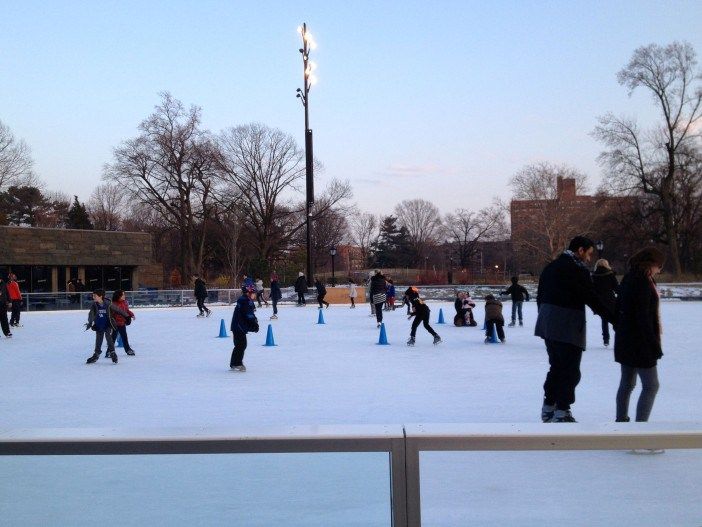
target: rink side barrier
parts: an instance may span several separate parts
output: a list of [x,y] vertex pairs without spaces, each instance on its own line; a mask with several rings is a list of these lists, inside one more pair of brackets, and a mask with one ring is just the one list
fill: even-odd
[[389,456],[392,525],[396,527],[421,527],[420,470],[420,452],[435,451],[564,451],[587,450],[676,449],[702,449],[702,422],[685,422],[679,423],[534,424],[446,424],[293,426],[245,431],[221,428],[133,430],[123,429],[38,429],[0,430],[0,455],[90,455],[271,453],[387,452]]
[[[81,310],[88,309],[92,300],[92,293],[87,291],[79,293],[62,292],[54,293],[22,293],[24,311]],[[130,307],[179,307],[195,305],[196,301],[192,289],[183,290],[147,289],[125,292]],[[422,298],[435,301],[454,301],[456,291],[469,291],[474,299],[479,300],[488,294],[493,294],[505,303],[510,301],[509,296],[498,296],[508,286],[504,284],[484,285],[470,285],[419,286]],[[689,284],[657,284],[662,300],[702,301],[702,284],[697,283]],[[240,295],[241,289],[209,289],[207,302],[212,305],[232,305]],[[348,303],[347,293],[348,287],[344,285],[335,287],[327,286],[329,297],[336,296],[344,300],[332,303]],[[297,297],[292,287],[281,288],[283,297],[279,302],[280,305],[296,303]],[[359,295],[356,299],[357,303],[367,302],[363,287],[358,287]],[[406,285],[396,285],[397,296],[396,303],[400,302]],[[536,296],[536,285],[526,284],[533,302]],[[314,288],[310,288],[307,295],[311,298],[316,296]],[[266,288],[264,295],[267,301],[271,289]],[[113,290],[105,292],[110,299]]]

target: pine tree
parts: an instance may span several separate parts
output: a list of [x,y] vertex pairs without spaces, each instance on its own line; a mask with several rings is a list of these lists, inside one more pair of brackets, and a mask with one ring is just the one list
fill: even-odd
[[88,215],[85,205],[79,202],[77,196],[74,196],[74,201],[67,213],[66,227],[70,229],[77,229],[92,230],[93,226]]

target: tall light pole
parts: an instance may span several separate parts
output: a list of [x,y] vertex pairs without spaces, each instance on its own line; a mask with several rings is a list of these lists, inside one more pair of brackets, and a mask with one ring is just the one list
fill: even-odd
[[335,247],[331,247],[330,250],[332,275],[331,282],[332,287],[335,287],[335,257],[337,253],[337,251]]
[[297,88],[297,97],[301,99],[304,108],[305,130],[305,151],[306,173],[306,240],[307,282],[309,287],[314,283],[311,246],[311,224],[312,208],[314,204],[313,139],[312,131],[309,126],[309,92],[312,85],[317,81],[313,73],[316,66],[309,58],[310,50],[315,48],[316,44],[312,36],[308,31],[305,23],[297,29],[302,39],[303,47],[299,49],[303,60],[303,89]]

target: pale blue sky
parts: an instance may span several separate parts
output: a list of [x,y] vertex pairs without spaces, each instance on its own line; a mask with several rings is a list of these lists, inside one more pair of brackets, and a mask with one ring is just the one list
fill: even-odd
[[643,123],[653,118],[653,105],[643,92],[630,98],[615,78],[637,46],[687,39],[702,54],[702,1],[516,2],[407,1],[399,2],[281,2],[17,1],[0,0],[0,119],[31,146],[38,174],[49,187],[87,199],[101,177],[103,163],[111,161],[112,148],[137,133],[137,124],[150,113],[165,89],[185,103],[202,106],[204,125],[215,132],[229,126],[256,121],[284,130],[303,143],[303,111],[294,94],[302,75],[297,26],[306,21],[319,46],[313,53],[320,82],[310,95],[310,117],[315,136],[315,155],[326,167],[316,188],[332,177],[351,180],[359,207],[375,213],[389,212],[399,200],[420,197],[434,201],[444,213],[461,206],[476,209],[489,204],[494,196],[509,197],[508,180],[521,166],[539,160],[567,163],[587,173],[594,187],[601,175],[595,160],[601,148],[589,135],[598,116],[608,111],[638,116]]

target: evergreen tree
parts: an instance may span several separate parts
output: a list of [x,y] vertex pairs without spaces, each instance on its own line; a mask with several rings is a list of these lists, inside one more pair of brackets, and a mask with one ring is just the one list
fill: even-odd
[[383,218],[380,228],[378,239],[372,245],[374,255],[375,265],[379,267],[391,268],[398,267],[404,267],[410,265],[412,260],[412,251],[408,231],[404,226],[400,228],[397,227],[397,217],[391,215]]
[[0,220],[2,220],[2,224],[33,227],[37,225],[37,219],[50,205],[38,188],[30,186],[11,186],[4,192],[0,193]]
[[77,229],[92,230],[93,226],[88,215],[85,205],[79,202],[77,196],[74,196],[74,201],[67,213],[66,227],[70,229]]

